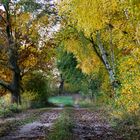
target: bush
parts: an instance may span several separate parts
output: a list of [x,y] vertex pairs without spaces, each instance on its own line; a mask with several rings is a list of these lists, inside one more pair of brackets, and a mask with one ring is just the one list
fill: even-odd
[[8,109],[14,113],[20,113],[21,111],[20,105],[19,107],[17,104],[13,104],[9,106]]
[[26,91],[26,89],[22,95],[21,94],[22,100],[22,109],[24,109],[31,108],[32,107],[32,103],[37,100],[37,93],[32,91]]
[[5,109],[0,109],[0,116],[5,118],[10,117],[14,116],[13,115],[13,112],[8,108],[3,108]]
[[34,93],[36,94],[34,100],[32,100],[31,105],[33,108],[35,104],[37,108],[38,107],[41,107],[46,106],[47,102],[48,103],[47,101],[50,94],[50,87],[47,77],[41,72],[33,72],[28,78],[27,76],[27,80],[25,82],[25,88],[29,93],[29,90],[31,94]]
[[12,104],[11,106],[10,100],[9,102],[10,98],[9,94],[7,95],[6,95],[0,98],[0,117],[5,117],[3,118],[7,117],[11,117],[15,114],[13,113],[17,113],[21,112],[21,106],[16,105],[18,104]]

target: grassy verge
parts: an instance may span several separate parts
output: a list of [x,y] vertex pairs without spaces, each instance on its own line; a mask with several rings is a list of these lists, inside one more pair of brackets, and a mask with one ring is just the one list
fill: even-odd
[[72,130],[73,126],[74,126],[72,116],[71,114],[72,110],[70,109],[66,109],[68,110],[64,110],[59,118],[54,124],[50,132],[48,137],[46,138],[49,140],[73,140]]
[[34,115],[35,116],[33,116],[20,120],[6,121],[8,122],[2,123],[0,125],[0,137],[6,136],[9,132],[16,130],[18,126],[19,126],[32,122],[38,118]]
[[118,120],[118,117],[115,121],[115,123],[114,128],[121,137],[122,138],[126,140],[140,140],[140,112],[136,114],[135,113],[133,114],[125,114],[120,118]]
[[[51,110],[51,108],[40,108],[42,109],[37,109],[30,111],[29,112],[26,117],[16,120],[16,119],[5,121],[0,123],[0,137],[6,136],[9,132],[16,130],[19,126],[34,122],[35,120],[36,122],[37,118],[38,120],[42,112]],[[26,111],[25,112],[26,114]]]
[[62,104],[65,106],[73,106],[74,105],[74,101],[72,97],[70,96],[58,96],[54,97],[50,97],[48,100],[49,102],[57,105]]

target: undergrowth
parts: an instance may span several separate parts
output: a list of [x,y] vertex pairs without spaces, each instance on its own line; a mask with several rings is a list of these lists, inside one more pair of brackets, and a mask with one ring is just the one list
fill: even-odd
[[115,120],[116,125],[114,127],[117,132],[123,139],[128,140],[140,140],[140,112],[135,113],[137,114],[133,113],[135,114],[131,114],[127,113],[125,114],[120,118]]
[[74,125],[71,113],[71,109],[66,109],[68,110],[64,110],[58,119],[54,124],[51,130],[47,139],[52,140],[73,140],[72,129]]

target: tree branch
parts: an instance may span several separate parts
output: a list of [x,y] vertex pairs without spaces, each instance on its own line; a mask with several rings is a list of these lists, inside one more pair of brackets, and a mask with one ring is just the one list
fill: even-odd
[[6,23],[7,23],[3,16],[1,15],[0,14],[1,19]]
[[96,46],[98,45],[96,44],[95,43],[92,37],[90,37],[92,38],[88,40],[92,43],[92,46],[95,52],[101,61],[101,63],[102,61],[104,65],[105,65],[104,61],[97,49]]
[[10,91],[11,91],[10,85],[7,83],[1,80],[0,81],[0,86],[1,86]]
[[[2,66],[3,68],[5,68],[5,69],[10,69],[12,72],[14,69],[8,64],[8,62],[6,62],[6,60],[2,60],[0,59],[0,66]],[[4,62],[5,61],[5,62]]]

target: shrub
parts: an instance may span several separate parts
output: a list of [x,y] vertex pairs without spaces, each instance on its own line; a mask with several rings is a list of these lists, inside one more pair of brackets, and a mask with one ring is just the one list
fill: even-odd
[[31,106],[37,105],[37,107],[45,106],[47,104],[47,100],[50,94],[50,87],[47,77],[41,72],[33,72],[28,78],[27,76],[27,80],[25,82],[25,88],[28,92],[29,90],[31,94],[33,93],[37,94],[34,96],[36,96],[34,100],[32,100],[31,104],[32,104]]
[[11,117],[15,114],[13,113],[17,113],[21,112],[21,110],[20,106],[19,106],[15,104],[12,104],[11,106],[10,102],[7,102],[8,99],[6,98],[10,96],[5,96],[7,97],[4,96],[0,98],[0,116],[6,118],[7,117]]
[[17,104],[13,104],[9,106],[8,109],[14,113],[20,113],[21,111],[20,105],[19,107]]
[[2,108],[4,109],[0,109],[0,116],[5,118],[10,117],[14,116],[13,115],[13,112],[8,108]]
[[37,93],[32,91],[27,91],[26,89],[22,95],[21,94],[22,98],[22,109],[26,109],[31,107],[33,102],[37,100]]

